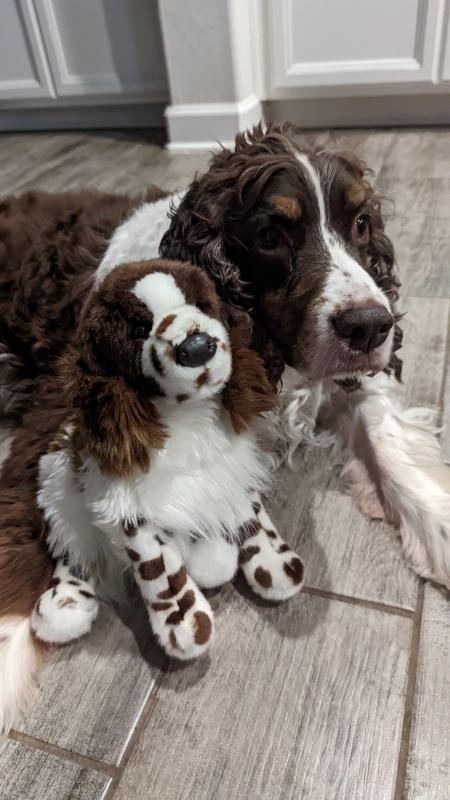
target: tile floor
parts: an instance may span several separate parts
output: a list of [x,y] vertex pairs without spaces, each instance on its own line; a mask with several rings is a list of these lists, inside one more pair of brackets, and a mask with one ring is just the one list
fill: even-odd
[[[92,636],[55,654],[44,669],[39,700],[18,730],[0,739],[0,800],[21,800],[263,800],[450,800],[450,597],[415,578],[405,566],[392,528],[365,519],[341,491],[339,477],[325,451],[298,458],[298,472],[280,471],[271,509],[283,535],[302,553],[307,564],[306,589],[288,604],[275,607],[251,599],[239,581],[216,594],[217,638],[209,657],[183,667],[167,663],[150,639],[143,609],[131,605],[116,612],[104,608]],[[450,131],[444,128],[309,132],[307,139],[360,154],[373,167],[379,190],[389,198],[389,231],[395,242],[402,276],[405,317],[405,397],[409,403],[435,405],[450,422],[449,326],[450,294]],[[67,190],[90,186],[105,190],[138,191],[152,182],[170,189],[181,188],[207,163],[207,156],[167,155],[150,132],[87,132],[0,135],[0,167],[2,194],[32,189]],[[446,458],[450,463],[450,432],[442,434]]]

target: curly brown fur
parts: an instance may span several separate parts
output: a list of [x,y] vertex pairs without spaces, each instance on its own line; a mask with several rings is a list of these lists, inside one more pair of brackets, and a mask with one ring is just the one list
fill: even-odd
[[46,451],[67,414],[67,405],[59,387],[53,379],[41,379],[37,382],[35,399],[24,416],[22,426],[15,432],[10,453],[3,464],[0,480],[0,617],[9,614],[28,615],[40,594],[48,587],[52,569],[52,563],[45,546],[46,525],[36,503],[36,494],[38,486],[38,469],[39,459]]
[[152,186],[144,196],[136,197],[88,192],[57,194],[53,195],[45,192],[28,192],[19,197],[6,198],[0,204],[0,403],[4,413],[21,414],[26,410],[36,377],[44,373],[54,373],[57,356],[63,352],[73,335],[82,305],[86,298],[94,272],[106,249],[109,239],[116,228],[141,202],[157,200],[167,194]]

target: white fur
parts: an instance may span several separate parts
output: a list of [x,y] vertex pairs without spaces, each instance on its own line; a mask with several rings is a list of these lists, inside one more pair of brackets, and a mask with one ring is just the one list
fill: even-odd
[[182,195],[171,195],[167,197],[152,203],[145,203],[132,213],[130,217],[115,230],[104,256],[96,272],[95,281],[95,286],[99,285],[106,276],[118,265],[143,259],[147,260],[158,257],[160,242],[168,227],[169,221],[168,215],[174,199],[181,199]]
[[32,701],[37,688],[36,677],[40,662],[40,655],[32,638],[29,617],[9,616],[0,619],[0,732],[8,732],[10,728],[17,724],[22,714],[28,707]]
[[173,276],[162,272],[154,272],[145,276],[137,282],[132,292],[137,298],[144,302],[155,317],[159,316],[185,304],[186,300],[184,294],[178,286]]
[[187,549],[186,560],[186,566],[189,574],[200,587],[208,589],[220,586],[224,583],[232,580],[238,570],[238,559],[239,549],[236,543],[228,541],[221,537],[211,542],[207,540],[197,540]]
[[[162,530],[170,530],[182,555],[186,553],[190,534],[196,537],[213,540],[221,537],[225,528],[232,537],[242,523],[253,516],[249,492],[267,487],[267,471],[263,465],[259,449],[251,433],[235,434],[219,400],[211,399],[197,403],[171,404],[164,400],[159,401],[164,407],[164,421],[169,433],[165,447],[151,453],[151,470],[147,473],[138,472],[125,479],[103,475],[94,459],[86,458],[83,469],[76,483],[69,455],[64,451],[47,454],[41,460],[39,502],[51,524],[48,539],[50,549],[56,557],[68,552],[70,559],[88,571],[96,564],[102,565],[101,571],[111,576],[109,581],[104,579],[98,589],[99,594],[114,595],[115,583],[126,560],[121,539],[122,520],[142,516]],[[73,513],[78,506],[78,516]]]
[[434,413],[425,409],[401,409],[389,387],[387,375],[380,375],[375,378],[363,378],[362,390],[344,398],[338,393],[335,397],[337,414],[336,419],[345,444],[349,445],[357,458],[348,465],[348,472],[355,481],[360,504],[375,516],[381,507],[386,517],[398,527],[405,554],[412,566],[418,574],[432,579],[450,589],[450,469],[442,463],[441,453],[434,426]]
[[64,644],[87,634],[91,629],[92,625],[97,617],[99,608],[94,589],[90,583],[75,578],[68,567],[63,562],[59,562],[52,576],[60,582],[42,594],[33,610],[31,620],[31,629],[39,639],[48,643],[59,644]]

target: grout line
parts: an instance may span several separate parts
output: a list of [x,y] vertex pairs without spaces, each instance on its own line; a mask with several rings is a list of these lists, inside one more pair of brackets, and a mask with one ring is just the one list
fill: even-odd
[[166,674],[164,669],[171,661],[168,657],[164,662],[154,683],[151,691],[145,703],[140,716],[129,739],[128,743],[123,753],[119,766],[115,769],[115,773],[111,782],[101,800],[111,800],[115,792],[119,782],[126,767],[143,729],[152,713],[152,709],[156,702],[158,693]]
[[404,711],[397,767],[396,784],[395,789],[394,800],[402,800],[405,796],[407,768],[411,734],[414,702],[417,678],[417,671],[424,597],[424,582],[421,581],[418,592],[416,615],[415,613],[411,642],[410,657],[408,671],[408,679],[404,704]]
[[106,764],[91,758],[46,742],[24,733],[16,731],[10,731],[8,738],[18,742],[26,746],[57,757],[64,760],[73,762],[82,767],[102,773],[112,778],[116,776],[117,770],[115,766]]
[[362,598],[354,597],[341,594],[330,591],[312,587],[303,586],[302,593],[325,598],[349,604],[363,607],[398,616],[414,619],[416,613],[412,610],[375,601],[366,600]]

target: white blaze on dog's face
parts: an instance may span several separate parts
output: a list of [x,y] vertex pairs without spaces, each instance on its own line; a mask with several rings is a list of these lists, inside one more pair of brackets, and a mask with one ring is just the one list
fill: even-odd
[[189,302],[182,289],[177,283],[175,275],[154,270],[137,281],[132,293],[146,305],[153,318],[153,326],[144,339],[142,350],[142,370],[144,375],[156,381],[167,398],[184,401],[211,396],[221,391],[231,375],[231,355],[227,332],[220,320],[203,312],[197,305]]
[[212,282],[201,269],[190,264],[158,260],[120,265],[112,271],[93,294],[82,324],[82,336],[93,353],[99,370],[106,376],[121,376],[144,397],[161,397],[180,402],[188,402],[213,396],[221,392],[230,377],[232,368],[231,349],[226,328],[221,321],[221,306]]

